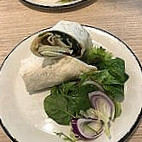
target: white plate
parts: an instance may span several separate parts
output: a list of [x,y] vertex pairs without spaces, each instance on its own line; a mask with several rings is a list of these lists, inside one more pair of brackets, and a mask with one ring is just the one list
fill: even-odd
[[[62,131],[68,133],[70,128],[67,126],[61,126],[56,124],[52,119],[48,118],[44,110],[43,105],[43,101],[48,92],[45,92],[41,94],[37,94],[30,96],[26,91],[25,86],[22,79],[19,74],[19,70],[21,65],[20,62],[31,54],[29,50],[32,41],[38,34],[43,32],[47,30],[47,29],[36,33],[30,36],[18,44],[14,50],[7,57],[2,65],[0,75],[0,112],[1,124],[5,131],[11,139],[11,140],[15,142],[15,139],[20,142],[64,142],[53,133]],[[123,142],[130,134],[136,126],[139,120],[141,115],[142,101],[142,81],[141,66],[138,60],[134,54],[128,46],[120,40],[114,36],[100,29],[95,28],[87,26],[84,26],[86,30],[90,33],[91,37],[95,42],[97,44],[102,46],[113,53],[115,56],[120,57],[124,59],[126,64],[126,71],[130,76],[130,77],[126,84],[125,91],[125,99],[123,103],[123,112],[120,118],[116,119],[116,121],[112,124],[111,129],[112,138],[110,140],[104,135],[95,140],[90,141],[93,142]]]
[[60,2],[60,0],[20,0],[26,4],[28,4],[28,5],[40,8],[47,9],[54,9],[52,8],[57,9],[65,8],[72,7],[80,5],[78,4],[84,3],[88,1],[91,1],[89,0],[75,0],[68,2]]

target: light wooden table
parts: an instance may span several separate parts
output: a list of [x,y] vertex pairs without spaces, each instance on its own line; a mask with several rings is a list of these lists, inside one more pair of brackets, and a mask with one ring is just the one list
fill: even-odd
[[[62,13],[49,13],[41,12],[28,8],[21,3],[17,0],[0,0],[0,65],[4,59],[13,48],[19,42],[24,38],[37,31],[48,27],[54,25],[58,21],[62,19],[66,20],[70,20],[90,25],[104,29],[114,34],[119,37],[127,43],[135,53],[138,57],[142,64],[142,0],[99,0],[91,5],[87,7],[70,12]],[[135,133],[129,138],[129,142],[142,142],[142,121]],[[8,142],[10,141],[4,133],[0,127],[0,142]]]

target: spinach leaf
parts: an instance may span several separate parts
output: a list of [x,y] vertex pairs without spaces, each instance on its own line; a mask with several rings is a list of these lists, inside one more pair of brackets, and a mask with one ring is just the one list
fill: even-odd
[[59,95],[49,95],[51,96],[47,96],[44,101],[44,108],[48,116],[58,123],[58,124],[67,125],[68,125],[71,119],[72,116],[73,115],[68,112],[68,101],[63,97]]
[[74,112],[74,115],[77,116],[79,115],[80,110],[84,110],[85,111],[92,106],[91,105],[91,104],[88,97],[88,93],[94,91],[95,87],[94,89],[91,85],[89,86],[90,85],[85,85],[81,86],[79,85],[74,87],[78,88],[76,92],[75,90],[75,94],[72,90],[72,93],[69,89],[68,95],[66,97],[68,98],[69,102],[68,106],[69,111]]
[[56,86],[51,89],[51,95],[45,98],[44,105],[45,110],[48,116],[58,123],[58,124],[67,125],[69,124],[72,117],[75,117],[79,115],[80,110],[84,110],[85,111],[91,107],[91,104],[88,97],[88,93],[94,91],[94,87],[90,86],[81,86],[79,82],[75,81],[73,82],[62,83],[61,85]]
[[122,83],[124,83],[128,80],[129,76],[125,73],[125,64],[124,60],[123,60],[119,58],[114,58],[116,59],[112,59],[107,61],[102,69],[108,69],[109,73]]
[[122,85],[115,85],[111,84],[113,85],[103,85],[103,89],[104,88],[107,95],[114,101],[122,102],[124,99],[124,86]]

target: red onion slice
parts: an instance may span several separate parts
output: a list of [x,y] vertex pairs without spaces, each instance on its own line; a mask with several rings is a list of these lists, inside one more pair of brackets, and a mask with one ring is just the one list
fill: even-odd
[[100,91],[95,91],[93,92],[92,92],[88,94],[89,96],[89,98],[92,104],[92,107],[96,110],[97,110],[103,114],[105,115],[103,116],[110,118],[108,119],[113,120],[114,118],[115,111],[115,107],[113,102],[107,95]]
[[73,118],[71,122],[72,124],[73,132],[81,138],[86,139],[95,139],[101,135],[104,129],[103,130],[104,123],[100,120],[87,119],[83,118],[77,119],[78,118]]

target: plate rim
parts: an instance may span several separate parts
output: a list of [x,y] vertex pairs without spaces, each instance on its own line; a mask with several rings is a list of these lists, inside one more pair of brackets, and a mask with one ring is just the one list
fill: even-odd
[[72,3],[60,5],[52,5],[54,6],[48,5],[38,4],[30,2],[26,0],[19,0],[24,4],[28,4],[26,5],[31,6],[35,8],[44,9],[52,9],[53,11],[53,9],[57,10],[71,8],[75,6],[77,6],[84,3],[88,1],[92,1],[90,0],[82,0]]
[[[126,46],[126,47],[131,53],[135,58],[135,59],[137,62],[141,71],[141,75],[142,73],[142,66],[139,59],[138,58],[133,51],[126,43],[116,36],[109,32],[100,28],[93,26],[82,24],[81,25],[83,26],[95,29],[105,33],[113,37]],[[132,126],[130,130],[118,141],[116,142],[123,142],[127,140],[128,138],[134,131],[137,127],[139,123],[142,118],[142,105],[141,108],[140,113],[139,113],[135,122]],[[1,71],[3,66],[6,61],[9,57],[20,44],[28,39],[33,36],[39,33],[40,32],[44,31],[51,28],[52,27],[47,27],[49,28],[45,28],[34,33],[28,36],[19,42],[9,53],[4,59],[0,67],[0,73]],[[6,127],[2,121],[1,117],[0,120],[0,125],[5,133],[12,142],[21,142],[19,141],[11,135],[9,131]],[[24,1],[26,0],[21,0]]]

